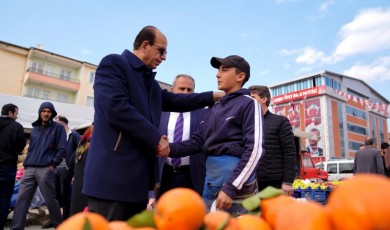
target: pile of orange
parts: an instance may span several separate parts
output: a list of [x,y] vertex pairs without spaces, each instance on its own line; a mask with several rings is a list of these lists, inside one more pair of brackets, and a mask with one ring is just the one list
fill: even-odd
[[142,230],[197,230],[201,229],[210,230],[249,230],[253,229],[274,230],[311,230],[368,229],[386,230],[390,229],[390,195],[390,181],[387,177],[371,174],[360,174],[348,179],[332,191],[326,205],[322,205],[313,201],[299,201],[287,196],[281,195],[271,198],[261,198],[261,216],[247,214],[234,218],[224,211],[218,211],[206,213],[206,208],[200,196],[192,190],[184,188],[177,188],[164,193],[157,202],[156,207],[150,218],[154,219],[155,227],[131,227],[126,221],[117,221],[109,222],[100,215],[93,213],[78,213],[65,221],[56,229],[61,230],[130,230],[135,229]]

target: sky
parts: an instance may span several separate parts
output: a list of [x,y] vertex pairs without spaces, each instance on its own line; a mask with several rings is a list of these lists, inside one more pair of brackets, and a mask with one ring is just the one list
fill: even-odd
[[44,50],[97,65],[104,56],[113,53],[122,53],[124,49],[132,50],[132,44],[137,33],[146,25],[154,25],[164,33],[168,40],[167,60],[157,68],[157,80],[170,84],[177,74],[185,73],[194,77],[196,81],[196,92],[217,91],[216,70],[210,66],[211,56],[224,57],[234,54],[244,57],[251,64],[251,77],[245,87],[256,84],[271,86],[324,70],[342,74],[363,80],[390,101],[390,0],[206,0],[188,1],[160,0],[139,1],[121,0],[104,1],[94,0],[38,0],[30,1],[15,0],[9,1],[3,0],[0,9],[0,40],[27,48],[41,45]]

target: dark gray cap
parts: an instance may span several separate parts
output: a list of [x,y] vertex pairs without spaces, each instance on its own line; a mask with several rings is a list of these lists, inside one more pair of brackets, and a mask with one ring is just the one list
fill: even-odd
[[213,67],[219,69],[220,65],[224,65],[228,67],[236,67],[238,68],[245,73],[247,78],[251,77],[250,76],[250,66],[248,62],[243,58],[237,55],[231,55],[225,58],[212,57],[210,62]]

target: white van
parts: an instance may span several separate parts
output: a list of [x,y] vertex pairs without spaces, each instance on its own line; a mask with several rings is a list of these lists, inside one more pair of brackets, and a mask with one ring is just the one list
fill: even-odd
[[342,180],[346,178],[352,177],[353,175],[354,160],[352,159],[344,159],[342,160],[335,160],[320,162],[314,165],[316,166],[314,167],[324,170],[328,172],[328,179],[329,181],[338,180]]

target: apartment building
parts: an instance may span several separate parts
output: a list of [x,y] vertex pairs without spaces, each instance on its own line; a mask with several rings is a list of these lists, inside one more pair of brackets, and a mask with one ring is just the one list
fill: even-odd
[[326,160],[338,158],[353,158],[356,152],[363,143],[367,136],[376,138],[376,146],[379,147],[381,143],[389,141],[389,133],[387,121],[390,114],[389,101],[372,88],[362,80],[336,73],[324,70],[298,78],[294,80],[275,85],[270,87],[272,94],[271,107],[276,114],[287,116],[290,120],[293,129],[309,133],[308,137],[301,140],[306,144],[307,150],[314,157],[315,161]]

